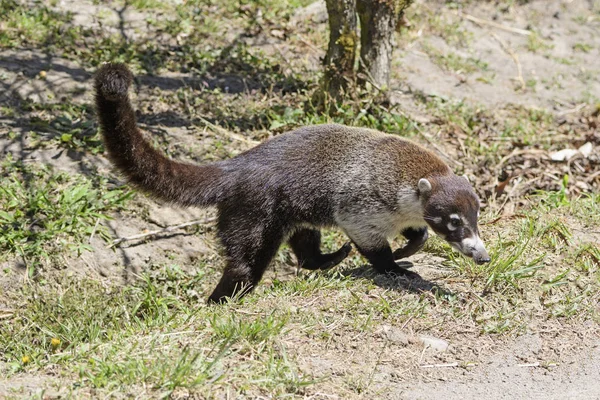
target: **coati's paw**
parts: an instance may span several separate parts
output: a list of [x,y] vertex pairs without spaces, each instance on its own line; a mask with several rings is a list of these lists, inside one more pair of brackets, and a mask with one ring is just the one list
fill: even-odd
[[400,275],[410,280],[422,280],[422,278],[418,273],[402,268],[402,272]]
[[252,283],[250,278],[233,278],[232,275],[235,276],[237,272],[235,268],[231,268],[229,264],[225,270],[221,279],[206,302],[209,304],[222,304],[227,302],[230,300],[237,301],[247,294],[252,291],[257,282]]
[[321,265],[318,269],[325,270],[331,268],[337,265],[341,262],[348,256],[352,249],[351,242],[346,242],[342,247],[335,252],[323,256],[327,257],[331,257],[331,259]]
[[[236,295],[235,291],[228,291],[221,288],[217,287],[212,293],[207,300],[208,305],[218,305],[227,303],[231,299],[235,297]],[[244,295],[241,293],[240,297]]]
[[352,247],[351,242],[347,242],[335,253],[337,254],[338,252],[340,257],[341,257],[338,263],[342,261],[344,259],[349,255],[352,249]]
[[301,266],[302,268],[310,270],[326,270],[331,268],[337,265],[345,259],[349,254],[352,249],[351,243],[347,241],[341,248],[336,251],[332,253],[326,254],[321,254],[318,258],[314,259],[306,260]]
[[348,241],[341,247],[339,251],[340,251],[344,250],[346,253],[346,257],[349,254],[352,249],[352,245],[350,241]]
[[398,260],[409,257],[422,249],[424,245],[428,238],[428,233],[427,228],[406,228],[402,233],[408,240],[406,244],[402,247],[398,249],[393,252],[393,256],[394,260]]
[[416,252],[411,249],[410,243],[406,245],[400,248],[399,248],[393,252],[393,256],[394,260],[398,260],[409,257],[415,253]]
[[223,304],[227,302],[228,297],[224,296],[218,297],[220,296],[212,294],[207,300],[207,304],[212,305],[216,305]]

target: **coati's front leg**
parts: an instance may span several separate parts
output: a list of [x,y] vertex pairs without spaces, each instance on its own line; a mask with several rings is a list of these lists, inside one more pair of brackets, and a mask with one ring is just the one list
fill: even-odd
[[402,231],[402,235],[408,240],[406,244],[402,247],[394,251],[393,254],[394,260],[398,260],[400,259],[409,257],[417,252],[422,249],[424,245],[428,238],[428,230],[426,226],[421,228],[408,228]]
[[315,229],[302,229],[295,232],[289,239],[289,243],[298,261],[299,267],[310,270],[323,270],[331,268],[338,264],[346,258],[351,251],[351,247],[350,243],[344,244],[341,248],[334,252],[326,254],[322,254],[320,247],[321,241],[321,235],[319,230]]
[[405,276],[408,278],[421,278],[418,274],[400,266],[395,262],[393,254],[388,242],[384,237],[380,237],[373,233],[361,235],[353,235],[350,232],[349,235],[355,244],[358,250],[371,264],[377,272],[387,274],[392,273]]

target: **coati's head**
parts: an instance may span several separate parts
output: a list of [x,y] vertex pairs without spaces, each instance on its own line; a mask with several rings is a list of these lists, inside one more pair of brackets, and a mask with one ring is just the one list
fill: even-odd
[[433,230],[453,247],[465,255],[472,258],[476,263],[481,264],[489,262],[490,258],[479,236],[477,221],[479,214],[480,204],[479,199],[467,179],[453,174],[444,176],[436,176],[420,179],[418,183],[419,196],[423,205],[423,213],[425,221]]

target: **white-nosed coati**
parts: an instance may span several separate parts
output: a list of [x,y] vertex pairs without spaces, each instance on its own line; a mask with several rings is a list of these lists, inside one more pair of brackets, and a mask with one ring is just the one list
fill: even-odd
[[[208,301],[219,302],[236,294],[244,295],[257,284],[282,242],[288,241],[301,267],[312,270],[329,268],[341,262],[351,251],[349,243],[333,253],[323,254],[320,249],[320,227],[339,227],[345,232],[360,252],[378,272],[419,276],[399,266],[395,261],[413,254],[422,248],[428,236],[427,225],[457,249],[479,263],[489,262],[489,257],[478,234],[477,222],[480,201],[467,180],[454,174],[444,162],[430,151],[405,139],[373,130],[334,125],[322,125],[306,127],[277,136],[231,159],[202,165],[194,165],[172,161],[147,143],[138,129],[128,93],[133,77],[127,67],[121,64],[106,64],[99,69],[95,78],[96,104],[101,128],[110,159],[132,184],[160,199],[184,206],[216,206],[218,210],[218,235],[226,250],[227,262],[223,276]],[[409,240],[405,246],[392,253],[387,239],[401,233]]]

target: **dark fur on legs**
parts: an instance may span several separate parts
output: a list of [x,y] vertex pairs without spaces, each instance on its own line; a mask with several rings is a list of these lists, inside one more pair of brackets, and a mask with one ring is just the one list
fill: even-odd
[[[235,296],[242,296],[253,290],[261,279],[266,269],[282,243],[287,230],[285,224],[273,214],[257,210],[253,213],[248,213],[248,205],[241,202],[230,201],[219,204],[218,236],[225,249],[227,256],[227,263],[222,276],[217,286],[209,298],[210,303],[221,303]],[[269,221],[268,226],[264,221]]]
[[335,266],[345,259],[351,251],[351,246],[349,242],[345,244],[335,252],[327,254],[322,254],[320,247],[321,239],[320,231],[316,229],[302,229],[295,232],[288,241],[297,258],[299,267],[310,270],[324,270]]
[[397,264],[394,259],[393,254],[389,245],[387,245],[377,249],[362,249],[357,246],[359,251],[371,264],[377,272],[385,274],[395,274],[407,277],[408,279],[421,278],[418,274],[402,267]]
[[[228,263],[217,286],[209,298],[210,303],[222,303],[235,296],[242,296],[251,291],[260,280],[264,272],[274,256],[282,240],[284,229],[278,228],[267,230],[258,223],[244,235],[240,237],[240,226],[231,226],[229,218],[220,218],[219,223],[220,238],[228,253]],[[320,248],[320,232],[315,229],[302,229],[293,234],[289,242],[297,258],[300,267],[312,270],[322,270],[330,268],[338,264],[347,257],[352,248],[349,242],[334,253],[322,254]]]
[[408,228],[402,231],[402,235],[409,241],[403,247],[398,249],[394,251],[393,256],[394,260],[398,260],[404,258],[410,257],[411,256],[422,249],[428,238],[428,230],[426,226],[422,228]]

